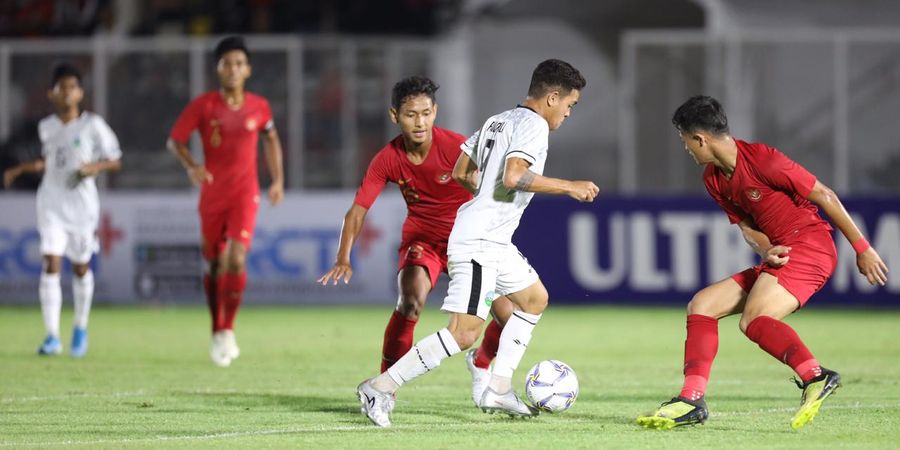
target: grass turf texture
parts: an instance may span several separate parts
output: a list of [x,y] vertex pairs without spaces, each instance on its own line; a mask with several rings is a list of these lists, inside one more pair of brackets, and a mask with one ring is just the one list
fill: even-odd
[[[206,308],[131,309],[98,307],[92,314],[88,357],[78,361],[68,356],[70,312],[63,313],[65,354],[55,357],[39,357],[34,353],[43,337],[39,308],[0,307],[0,447],[22,446],[111,448],[286,447],[317,448],[729,448],[894,448],[900,435],[900,311],[807,310],[789,319],[823,364],[842,373],[845,386],[826,402],[815,422],[796,432],[788,424],[799,403],[800,391],[789,381],[791,370],[765,354],[739,332],[736,317],[721,321],[719,357],[714,365],[707,400],[712,414],[706,425],[666,431],[645,430],[634,423],[635,416],[676,395],[680,387],[685,318],[681,309],[551,308],[545,314],[513,382],[521,393],[526,370],[538,360],[556,358],[573,366],[581,383],[581,394],[570,412],[524,421],[482,414],[471,402],[469,378],[462,353],[400,391],[391,429],[376,429],[360,414],[354,388],[361,379],[375,375],[379,362],[382,332],[391,308],[264,308],[249,306],[239,315],[237,333],[242,354],[229,369],[216,368],[209,359]],[[446,317],[434,309],[427,309],[417,329],[416,340],[445,325]]]

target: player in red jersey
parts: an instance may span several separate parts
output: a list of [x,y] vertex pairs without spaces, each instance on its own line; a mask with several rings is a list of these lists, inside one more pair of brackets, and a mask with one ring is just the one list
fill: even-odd
[[[259,200],[259,188],[257,178],[257,143],[262,132],[267,164],[272,180],[268,193],[269,202],[275,206],[284,196],[281,148],[268,100],[244,90],[244,84],[251,74],[250,55],[241,37],[229,37],[222,40],[215,49],[220,89],[198,96],[182,112],[171,131],[168,146],[183,164],[192,182],[201,188],[199,206],[203,255],[208,264],[203,283],[212,319],[211,359],[224,368],[240,355],[232,329],[246,283],[245,259],[252,240]],[[186,144],[193,130],[198,130],[202,138],[204,159],[203,165],[194,161]]]
[[[451,174],[466,137],[434,125],[438,108],[435,102],[435,91],[439,88],[432,80],[418,75],[400,81],[394,85],[389,113],[391,121],[399,126],[401,133],[378,152],[371,162],[353,203],[344,218],[335,265],[317,281],[325,285],[330,281],[336,284],[341,279],[347,284],[353,273],[350,256],[352,247],[362,227],[367,212],[388,182],[398,184],[408,208],[408,214],[403,226],[401,244],[399,249],[398,276],[399,299],[385,331],[381,365],[382,372],[411,349],[414,329],[428,294],[435,285],[441,272],[447,272],[447,243],[459,206],[472,198],[472,194],[453,180]],[[507,318],[513,307],[507,299],[501,298],[493,302],[496,318],[486,330],[482,345],[479,365],[475,366],[475,351],[470,352],[468,360],[473,376],[473,397],[477,392],[479,400],[489,378],[487,368],[496,354],[501,326],[495,321]]]
[[837,257],[830,225],[819,216],[817,206],[823,210],[856,250],[858,268],[871,284],[884,286],[888,269],[876,251],[868,243],[843,206],[836,194],[805,169],[774,148],[735,139],[729,134],[726,116],[720,104],[712,97],[696,96],[679,106],[672,119],[686,148],[698,164],[706,165],[703,177],[708,192],[727,214],[731,223],[738,224],[746,241],[763,258],[760,264],[713,284],[698,292],[688,304],[687,329],[684,358],[684,385],[679,395],[656,410],[639,417],[636,421],[645,427],[667,429],[677,426],[704,422],[709,417],[704,397],[712,363],[718,348],[717,320],[733,314],[741,314],[739,325],[747,337],[765,351],[794,370],[800,381],[795,380],[803,391],[800,408],[791,421],[791,428],[798,429],[812,420],[824,400],[840,386],[840,375],[836,372],[822,368],[795,331],[781,319],[802,307],[829,279],[836,267]]

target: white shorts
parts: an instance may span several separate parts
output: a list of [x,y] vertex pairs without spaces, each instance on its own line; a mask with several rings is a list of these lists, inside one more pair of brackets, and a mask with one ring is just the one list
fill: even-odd
[[40,228],[39,232],[41,240],[40,249],[42,255],[66,256],[72,263],[79,264],[85,264],[89,262],[93,254],[99,250],[99,244],[94,230],[86,230],[79,232],[68,230],[60,226],[47,225]]
[[450,280],[447,295],[444,300],[442,311],[473,315],[486,319],[493,301],[496,297],[522,291],[540,280],[538,274],[512,243],[504,248],[496,251],[454,255],[449,258],[448,269]]

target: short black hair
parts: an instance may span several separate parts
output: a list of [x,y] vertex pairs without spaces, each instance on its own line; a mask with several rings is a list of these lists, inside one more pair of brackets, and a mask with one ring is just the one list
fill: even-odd
[[713,97],[701,95],[697,95],[690,98],[679,107],[675,112],[672,118],[673,125],[681,132],[688,133],[692,133],[696,131],[704,131],[719,135],[729,132],[727,117],[721,104]]
[[563,95],[567,95],[572,89],[581,90],[586,86],[586,81],[579,71],[570,64],[564,61],[556,59],[549,59],[542,62],[534,69],[531,80],[528,92],[528,96],[532,98],[540,98],[547,94],[550,90],[560,90]]
[[249,63],[251,57],[243,38],[239,36],[228,36],[230,37],[223,38],[217,45],[214,51],[215,60],[217,64],[219,60],[223,57],[223,55],[231,51],[237,50],[242,51],[246,56]]
[[420,95],[426,95],[436,104],[435,93],[440,87],[430,78],[424,76],[410,76],[399,81],[395,84],[392,90],[391,101],[391,105],[395,110],[399,111],[401,104],[410,97],[414,97]]
[[50,87],[51,89],[55,87],[60,80],[67,77],[73,77],[77,79],[79,85],[81,85],[82,77],[80,70],[72,64],[67,62],[56,65],[53,70]]

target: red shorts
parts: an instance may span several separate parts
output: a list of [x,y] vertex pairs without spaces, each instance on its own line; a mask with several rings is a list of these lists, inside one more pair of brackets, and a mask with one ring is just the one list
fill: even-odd
[[203,238],[207,245],[203,250],[205,259],[210,260],[217,258],[224,250],[225,245],[228,240],[240,241],[248,251],[249,250],[255,228],[256,214],[258,209],[259,199],[258,195],[243,201],[239,201],[226,208],[212,211],[206,210],[202,204],[199,209],[201,230]]
[[795,297],[802,307],[814,293],[821,289],[834,272],[837,262],[837,252],[830,231],[824,230],[818,230],[802,234],[795,239],[782,245],[791,247],[789,262],[782,267],[776,268],[763,263],[733,275],[732,277],[741,287],[746,292],[750,292],[760,273],[765,272],[777,277],[777,282]]
[[399,249],[398,271],[406,267],[415,266],[421,266],[425,268],[431,280],[432,289],[435,285],[441,272],[447,272],[447,247],[446,243],[436,244],[426,241],[418,240],[410,240],[404,239]]

